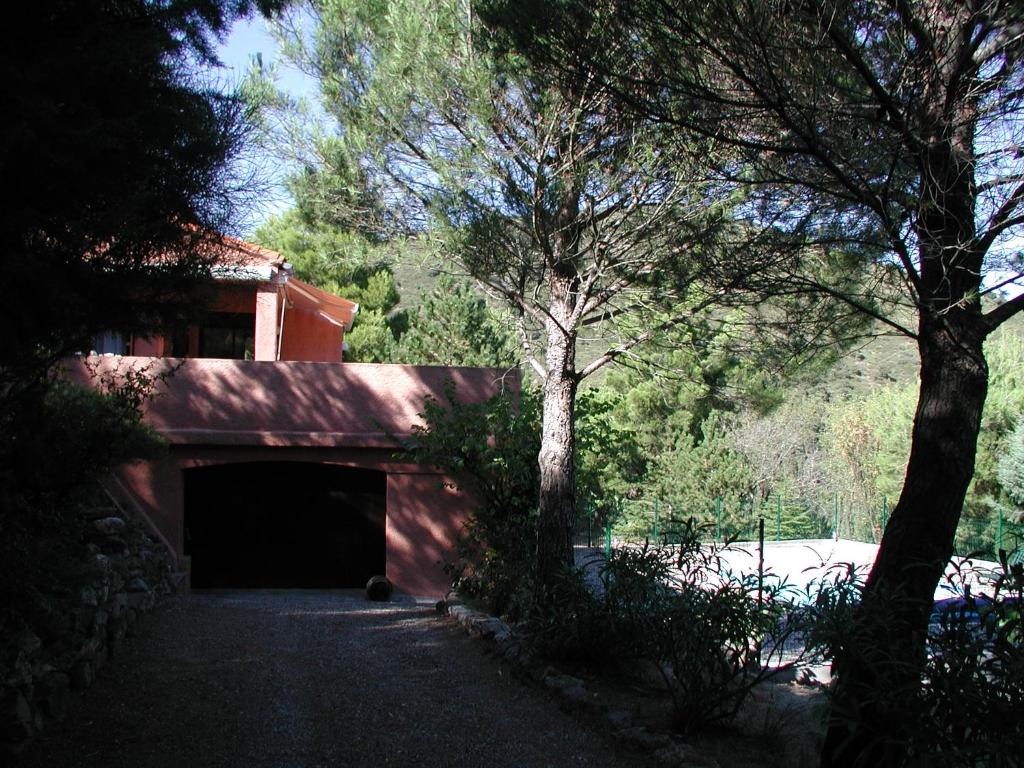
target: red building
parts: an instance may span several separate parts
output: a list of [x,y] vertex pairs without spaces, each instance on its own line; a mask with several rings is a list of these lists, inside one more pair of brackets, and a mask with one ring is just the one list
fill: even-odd
[[216,293],[201,325],[181,328],[165,337],[125,339],[118,334],[105,334],[95,340],[94,351],[100,354],[124,354],[136,356],[343,362],[344,333],[351,329],[359,305],[294,278],[290,265],[276,252],[227,236],[221,236],[212,273],[217,285]]
[[359,306],[296,280],[279,254],[225,237],[225,253],[214,273],[219,289],[203,324],[157,339],[103,339],[94,357],[76,371],[84,377],[88,366],[104,376],[129,367],[146,367],[151,375],[169,373],[147,405],[146,419],[170,444],[163,459],[123,467],[107,484],[114,496],[146,520],[196,587],[361,587],[371,575],[386,574],[399,590],[415,595],[441,595],[448,585],[442,566],[451,556],[471,502],[435,469],[395,458],[402,439],[409,435],[427,396],[442,397],[445,381],[451,378],[461,401],[479,401],[521,383],[517,370],[342,363],[344,339]]

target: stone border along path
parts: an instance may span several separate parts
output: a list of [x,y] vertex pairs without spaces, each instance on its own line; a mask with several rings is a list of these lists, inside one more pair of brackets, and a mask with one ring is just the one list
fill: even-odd
[[46,730],[18,762],[26,768],[77,766],[84,768],[278,767],[439,766],[536,767],[587,766],[618,768],[650,764],[645,755],[613,749],[611,742],[559,709],[559,699],[522,684],[508,669],[482,654],[479,643],[437,616],[433,607],[412,602],[370,603],[357,591],[254,591],[197,593],[171,597],[141,625],[138,635],[70,710],[67,720]]
[[520,673],[545,686],[558,699],[560,708],[568,712],[576,712],[588,718],[604,723],[608,732],[616,741],[637,752],[647,753],[655,765],[700,768],[718,766],[717,762],[701,755],[692,747],[664,733],[656,733],[633,723],[633,713],[627,708],[609,706],[588,690],[586,682],[579,678],[561,673],[553,667],[532,667],[530,657],[516,638],[511,628],[502,620],[464,605],[457,596],[451,594],[437,605],[438,612],[447,613],[472,637],[477,637],[487,642],[493,654],[518,669]]

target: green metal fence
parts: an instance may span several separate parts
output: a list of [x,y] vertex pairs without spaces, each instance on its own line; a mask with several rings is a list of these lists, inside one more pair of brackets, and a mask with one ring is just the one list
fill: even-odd
[[[582,509],[576,525],[576,544],[610,547],[612,540],[639,543],[645,541],[671,542],[677,540],[682,521],[688,518],[696,520],[708,540],[753,541],[757,539],[760,521],[764,520],[765,539],[771,541],[830,538],[835,537],[878,544],[889,520],[891,509],[887,499],[868,505],[854,503],[837,495],[826,501],[795,498],[771,497],[759,503],[728,504],[721,499],[710,499],[701,509],[681,510],[660,499],[613,499],[601,505],[591,504]],[[1005,550],[1014,559],[1024,560],[1024,525],[1013,521],[997,509],[988,519],[962,518],[956,536],[956,553],[996,560],[999,550]]]

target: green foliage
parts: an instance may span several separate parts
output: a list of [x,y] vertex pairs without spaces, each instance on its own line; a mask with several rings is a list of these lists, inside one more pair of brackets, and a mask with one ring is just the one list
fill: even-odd
[[142,423],[139,407],[152,385],[145,371],[131,371],[100,381],[98,392],[57,377],[21,400],[8,430],[0,436],[0,628],[7,616],[25,616],[67,592],[76,577],[76,564],[87,560],[80,528],[84,525],[78,511],[96,491],[95,481],[122,463],[161,456],[165,445],[156,433]]
[[999,459],[997,474],[1001,487],[1013,504],[1019,509],[1024,507],[1024,421],[1014,429],[1007,442],[1006,451]]
[[408,329],[402,334],[394,352],[394,362],[425,365],[451,365],[513,367],[518,363],[518,346],[506,320],[492,310],[484,299],[478,295],[468,281],[442,276],[432,290],[408,317]]
[[999,329],[986,343],[986,357],[989,364],[990,378],[976,460],[975,474],[964,513],[971,517],[982,519],[989,517],[993,508],[1008,501],[1018,507],[1005,483],[1002,465],[1006,456],[1013,451],[1012,435],[1024,411],[1024,336],[1019,323],[1014,322]]
[[[279,252],[292,264],[296,277],[361,305],[352,329],[346,336],[348,347],[344,359],[353,362],[393,362],[396,339],[404,328],[405,316],[394,312],[400,298],[389,262],[401,256],[403,249],[400,244],[377,242],[365,235],[341,228],[297,207],[270,219],[256,231],[254,239],[261,244]],[[310,207],[310,203],[300,200],[300,206]]]
[[[870,735],[875,742],[900,747],[893,755],[892,766],[939,766],[946,768],[965,766],[1013,766],[1024,745],[1024,727],[1018,715],[1024,705],[1024,627],[1021,606],[1024,602],[1024,566],[1008,563],[1004,555],[993,582],[990,574],[955,570],[947,583],[953,593],[962,595],[957,604],[943,608],[939,603],[930,620],[926,656],[922,668],[913,672],[905,684],[897,684],[891,677],[868,704],[893,714],[889,732]],[[817,588],[813,606],[800,617],[807,644],[829,659],[857,653],[850,639],[856,637],[855,615],[890,626],[884,610],[868,608],[861,600],[865,575],[839,565]],[[987,597],[975,596],[964,585],[979,578],[986,584]],[[833,715],[848,717],[852,714],[841,710]]]
[[643,444],[654,452],[678,441],[684,431],[699,440],[702,422],[715,411],[727,412],[747,409],[759,412],[768,411],[782,400],[780,384],[785,368],[780,362],[766,359],[767,350],[738,345],[736,337],[744,333],[744,327],[727,319],[714,323],[705,318],[696,319],[659,334],[636,351],[636,359],[609,372],[607,384],[624,395],[618,409],[623,419],[634,425]]
[[881,387],[870,395],[837,404],[828,410],[823,438],[834,482],[834,490],[854,500],[858,507],[867,507],[876,499],[897,497],[902,486],[910,447],[911,428],[917,396],[916,388],[910,385]]
[[209,254],[202,241],[207,231],[228,231],[237,218],[237,205],[252,188],[250,181],[238,179],[232,162],[247,144],[246,110],[240,100],[211,86],[208,72],[214,63],[213,40],[225,32],[236,16],[281,7],[275,0],[178,0],[156,3],[143,0],[84,0],[26,4],[0,32],[0,90],[9,118],[0,127],[0,161],[6,186],[17,191],[0,212],[0,246],[8,295],[0,311],[0,407],[48,377],[57,359],[88,346],[88,340],[99,332],[153,333],[190,314],[208,276]]
[[576,406],[577,466],[577,481],[580,497],[595,520],[606,521],[615,513],[614,498],[634,495],[643,481],[647,466],[647,461],[633,425],[623,418],[622,408],[625,396],[608,387],[596,387],[584,390],[578,396]]
[[[604,665],[614,661],[645,660],[661,671],[673,701],[675,726],[682,732],[693,735],[732,719],[754,688],[771,674],[759,661],[773,657],[800,625],[786,620],[791,611],[779,586],[765,588],[758,603],[756,579],[738,579],[721,568],[720,550],[705,545],[706,531],[691,520],[679,525],[677,546],[622,547],[614,550],[606,562],[599,563],[600,589],[589,590],[577,579],[564,581],[551,597],[551,609],[534,614],[526,625],[529,638],[545,655]],[[786,665],[798,662],[799,657],[788,660]]]
[[446,565],[457,590],[484,601],[493,612],[516,619],[528,613],[532,606],[536,560],[538,469],[536,457],[539,446],[539,401],[529,390],[517,395],[505,391],[484,403],[460,403],[453,385],[446,389],[445,402],[425,401],[422,426],[415,427],[412,438],[405,445],[405,456],[419,463],[441,467],[477,503],[458,545],[458,560]]
[[336,227],[304,214],[298,207],[271,218],[257,229],[254,238],[258,243],[279,252],[292,264],[296,277],[355,302],[366,308],[388,312],[397,305],[399,298],[388,264],[400,255],[400,248],[392,244],[374,242],[363,235]]
[[649,487],[651,494],[668,507],[666,518],[681,520],[691,517],[709,521],[716,498],[721,500],[725,513],[722,524],[732,529],[743,525],[743,511],[750,508],[754,487],[754,478],[743,455],[737,451],[729,429],[730,425],[726,417],[714,412],[702,425],[703,438],[697,443],[687,435],[682,436],[678,444],[656,457]]
[[24,399],[0,441],[0,462],[4,503],[0,505],[0,514],[9,515],[9,506],[20,508],[24,513],[49,514],[34,507],[54,503],[64,493],[89,483],[113,468],[128,461],[160,455],[164,444],[154,431],[142,422],[141,405],[148,396],[154,383],[145,370],[131,369],[100,378],[97,389],[87,388],[58,377],[49,382],[44,390]]

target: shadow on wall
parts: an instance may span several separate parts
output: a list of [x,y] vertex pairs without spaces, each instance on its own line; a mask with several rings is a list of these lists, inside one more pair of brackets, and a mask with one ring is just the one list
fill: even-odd
[[193,588],[347,588],[364,586],[371,576],[385,573],[386,473],[333,465],[292,462],[251,462],[184,469],[185,554],[191,556],[191,581]]

